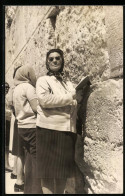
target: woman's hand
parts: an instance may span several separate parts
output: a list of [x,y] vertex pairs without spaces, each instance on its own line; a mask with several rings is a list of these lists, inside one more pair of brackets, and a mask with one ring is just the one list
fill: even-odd
[[77,91],[76,90],[72,90],[71,93],[74,101],[75,98],[79,104],[82,100],[83,98],[83,89],[81,89]]

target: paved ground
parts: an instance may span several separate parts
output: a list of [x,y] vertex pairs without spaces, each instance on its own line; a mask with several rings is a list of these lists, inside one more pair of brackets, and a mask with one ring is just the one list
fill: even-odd
[[[5,194],[25,194],[22,192],[14,192],[14,185],[16,181],[16,179],[11,179],[10,177],[11,173],[10,172],[6,172],[5,175]],[[10,153],[9,156],[10,167],[11,165],[13,168],[13,157]]]

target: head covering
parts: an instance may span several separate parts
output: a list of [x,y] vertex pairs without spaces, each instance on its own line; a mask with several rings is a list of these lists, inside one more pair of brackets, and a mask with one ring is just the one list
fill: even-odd
[[22,65],[17,66],[19,67],[14,68],[13,79],[14,79],[16,72]]
[[30,66],[22,66],[18,68],[15,73],[14,80],[14,84],[15,86],[22,83],[29,83],[34,86],[36,85],[36,77],[34,69]]
[[[64,74],[63,72],[64,64],[64,60],[63,51],[59,49],[52,49],[48,51],[46,57],[46,65],[47,71],[48,69],[47,75],[51,76],[54,75],[57,79],[61,79],[61,81]],[[48,58],[51,53],[54,53],[55,52],[59,53],[62,59],[62,62],[60,70],[58,72],[54,72],[51,70],[50,69],[48,63]]]

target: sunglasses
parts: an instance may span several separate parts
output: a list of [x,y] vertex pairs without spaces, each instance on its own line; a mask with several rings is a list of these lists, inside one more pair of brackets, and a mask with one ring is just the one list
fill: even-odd
[[49,57],[48,60],[52,62],[54,59],[54,58],[58,61],[62,58],[58,56],[59,57]]

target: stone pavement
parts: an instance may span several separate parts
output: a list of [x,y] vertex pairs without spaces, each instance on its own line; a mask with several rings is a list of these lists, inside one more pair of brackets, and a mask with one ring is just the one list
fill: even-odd
[[[11,172],[6,172],[5,175],[5,194],[25,194],[22,192],[14,192],[14,185],[16,181],[16,179],[12,179],[10,178]],[[9,160],[10,166],[14,167],[13,166],[13,156],[10,152],[9,156]]]

